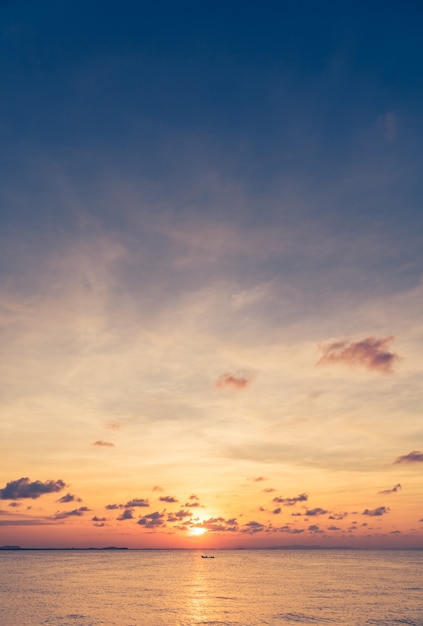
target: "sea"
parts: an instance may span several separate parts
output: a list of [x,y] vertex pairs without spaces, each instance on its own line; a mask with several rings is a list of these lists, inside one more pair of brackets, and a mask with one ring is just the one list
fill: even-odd
[[23,551],[0,551],[0,626],[219,626],[346,625],[423,626],[423,551],[295,550],[233,550],[202,552],[179,550],[80,550]]

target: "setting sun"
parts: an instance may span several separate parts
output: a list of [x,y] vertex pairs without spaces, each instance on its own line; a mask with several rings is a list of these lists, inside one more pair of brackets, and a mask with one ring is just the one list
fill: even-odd
[[205,528],[196,526],[198,527],[192,527],[190,530],[190,534],[194,536],[200,536],[207,532]]

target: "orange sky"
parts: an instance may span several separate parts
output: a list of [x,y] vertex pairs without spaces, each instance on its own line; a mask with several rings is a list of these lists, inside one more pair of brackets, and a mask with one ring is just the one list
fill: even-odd
[[105,2],[100,11],[87,2],[80,17],[72,2],[51,10],[17,2],[0,16],[3,57],[0,114],[4,160],[0,180],[0,546],[245,547],[308,545],[364,547],[423,547],[423,396],[423,229],[421,161],[421,9],[365,6],[366,19],[355,6],[310,4],[307,11],[293,3],[219,9],[218,3],[206,3],[185,17],[179,3],[140,3],[123,10]]

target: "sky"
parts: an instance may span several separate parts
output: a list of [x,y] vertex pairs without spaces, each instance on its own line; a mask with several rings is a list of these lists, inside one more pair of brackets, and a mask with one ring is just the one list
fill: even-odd
[[423,358],[423,256],[422,161],[423,81],[422,6],[420,2],[244,2],[48,1],[3,2],[0,14],[0,129],[2,160],[0,183],[0,544],[25,547],[238,548],[309,546],[371,548],[423,548]]

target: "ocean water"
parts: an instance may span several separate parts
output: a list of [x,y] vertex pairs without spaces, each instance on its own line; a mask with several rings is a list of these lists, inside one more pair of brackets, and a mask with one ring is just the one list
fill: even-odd
[[0,626],[228,626],[335,625],[402,625],[423,626],[423,551],[218,551],[206,553],[216,558],[203,559],[200,552],[189,551],[0,551]]

